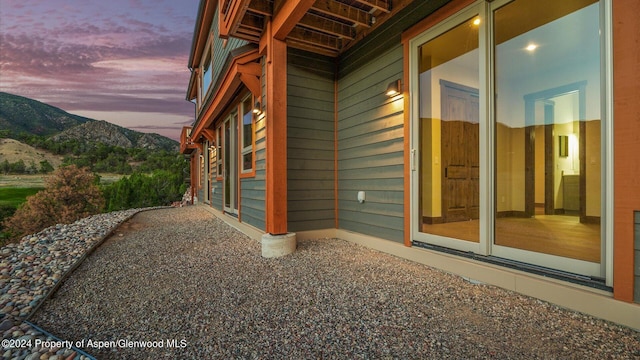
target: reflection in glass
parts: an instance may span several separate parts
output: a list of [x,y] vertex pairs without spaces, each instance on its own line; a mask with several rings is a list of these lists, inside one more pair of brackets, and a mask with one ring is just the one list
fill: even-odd
[[475,242],[479,241],[479,96],[479,52],[478,17],[475,16],[419,47],[420,145],[420,162],[419,183],[420,203],[419,218],[421,232]]
[[250,96],[243,101],[242,107],[243,111],[242,120],[242,152],[242,170],[248,170],[252,169],[253,163],[253,155],[252,151],[253,141],[253,120],[252,97]]
[[592,0],[580,0],[571,2],[516,0],[496,10],[494,15],[495,99],[496,205],[495,244],[515,248],[600,263],[601,142],[600,73],[599,4]]

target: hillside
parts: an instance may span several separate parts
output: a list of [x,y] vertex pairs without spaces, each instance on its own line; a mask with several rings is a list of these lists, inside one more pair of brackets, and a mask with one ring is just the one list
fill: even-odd
[[44,137],[56,142],[65,141],[76,141],[87,144],[101,143],[112,146],[119,146],[125,148],[139,148],[151,150],[157,150],[178,151],[179,145],[176,141],[160,135],[143,133],[122,127],[105,121],[91,119],[67,113],[63,110],[38,101],[11,94],[0,92],[0,130],[7,130],[11,132],[8,137],[24,141],[24,135],[34,135]]
[[6,130],[10,130],[14,133],[18,133],[23,132],[36,135],[45,136],[54,134],[75,126],[91,121],[91,119],[67,113],[63,110],[32,99],[10,94],[4,92],[0,92],[0,129]]
[[97,142],[112,146],[117,146],[125,148],[140,148],[152,150],[157,150],[178,151],[178,142],[157,134],[152,134],[142,133],[119,126],[105,121],[100,120],[85,123],[66,130],[51,137],[52,141],[59,141],[78,140],[84,142]]
[[29,145],[25,144],[13,139],[0,139],[0,162],[8,161],[10,163],[14,163],[21,160],[28,165],[32,162],[38,167],[41,161],[48,161],[56,169],[62,162],[62,156],[51,154],[51,153],[41,149],[37,149]]

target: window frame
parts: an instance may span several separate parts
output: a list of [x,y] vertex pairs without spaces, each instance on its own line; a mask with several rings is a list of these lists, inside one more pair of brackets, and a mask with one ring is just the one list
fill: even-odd
[[[256,122],[256,114],[253,113],[253,105],[255,101],[253,94],[249,94],[241,100],[238,106],[238,112],[239,124],[238,139],[239,167],[240,171],[239,172],[240,178],[255,177],[256,171],[256,157],[255,152],[256,136],[255,132]],[[245,133],[244,124],[244,115],[248,112],[251,117],[251,144],[247,146],[244,146],[244,137]],[[246,169],[243,159],[246,154],[251,154],[251,167]],[[249,99],[249,108],[244,110],[244,105],[247,101]]]
[[[202,108],[207,99],[212,92],[213,84],[213,62],[214,58],[213,49],[213,37],[210,35],[206,45],[201,60],[199,68],[199,77],[198,75],[199,84],[198,88],[200,96],[200,101],[199,108]],[[205,74],[210,74],[210,81],[207,88],[205,90]],[[208,68],[208,72],[204,71]]]
[[216,159],[216,180],[219,181],[223,180],[224,166],[222,154],[222,122],[216,127],[215,134],[215,138],[216,136],[215,143],[217,156]]

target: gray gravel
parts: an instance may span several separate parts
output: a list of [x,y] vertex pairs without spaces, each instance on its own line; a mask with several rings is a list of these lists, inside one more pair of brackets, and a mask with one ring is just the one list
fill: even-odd
[[215,218],[201,206],[181,208],[155,210],[137,214],[94,252],[32,317],[31,321],[64,340],[92,342],[84,350],[100,359],[227,359],[332,358],[365,359],[374,358],[457,359],[630,359],[640,359],[640,336],[638,332],[491,286],[474,284],[455,276],[334,238],[300,241],[294,254],[278,259],[262,259],[259,244]]

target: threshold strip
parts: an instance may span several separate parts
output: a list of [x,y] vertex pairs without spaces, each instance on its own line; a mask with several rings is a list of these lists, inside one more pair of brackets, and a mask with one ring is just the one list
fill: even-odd
[[508,259],[492,256],[487,256],[476,254],[472,252],[467,252],[421,242],[413,240],[412,246],[449,254],[505,267],[538,275],[548,277],[605,291],[612,292],[613,288],[606,285],[604,279],[577,274],[560,270],[545,267]]

